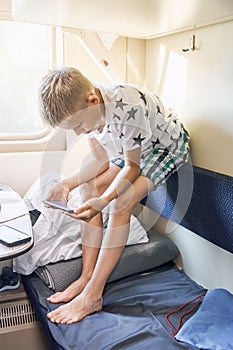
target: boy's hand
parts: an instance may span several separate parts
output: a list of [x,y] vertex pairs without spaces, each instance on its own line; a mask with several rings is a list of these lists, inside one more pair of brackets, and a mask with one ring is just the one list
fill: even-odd
[[90,199],[80,206],[79,208],[75,209],[74,214],[66,214],[71,216],[74,218],[83,220],[88,222],[89,221],[96,215],[103,210],[106,205],[109,204],[107,201],[102,198],[94,198]]
[[68,200],[69,192],[70,192],[69,188],[62,183],[59,183],[53,187],[47,194],[45,199],[48,200],[57,200],[66,201]]

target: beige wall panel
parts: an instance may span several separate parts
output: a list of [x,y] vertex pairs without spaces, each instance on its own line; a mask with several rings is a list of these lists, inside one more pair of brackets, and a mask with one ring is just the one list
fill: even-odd
[[[74,66],[81,70],[85,74],[94,82],[99,83],[108,83],[125,81],[126,73],[126,38],[121,37],[117,37],[115,41],[114,41],[110,50],[105,48],[100,39],[96,33],[79,31],[74,30],[71,34],[67,32],[66,37],[65,65]],[[109,66],[105,68],[103,64],[103,60],[108,60]]]
[[192,158],[194,164],[198,166],[233,176],[233,105],[232,101],[233,83],[233,21],[223,23],[210,26],[195,31],[196,39],[196,51],[182,52],[182,47],[188,48],[190,35],[194,32],[187,32],[147,41],[147,48],[146,77],[147,87],[157,92],[168,107],[173,107],[179,114],[191,134]]
[[129,38],[127,40],[127,62],[126,71],[127,69],[126,81],[130,83],[133,83],[144,86],[145,84],[145,71],[146,49],[146,41],[141,39],[137,39]]

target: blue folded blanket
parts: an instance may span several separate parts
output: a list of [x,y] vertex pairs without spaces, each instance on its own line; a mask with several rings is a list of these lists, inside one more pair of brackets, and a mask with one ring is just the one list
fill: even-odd
[[214,289],[207,292],[197,312],[186,322],[176,335],[175,339],[197,347],[201,349],[210,350],[233,350],[233,295],[225,289]]

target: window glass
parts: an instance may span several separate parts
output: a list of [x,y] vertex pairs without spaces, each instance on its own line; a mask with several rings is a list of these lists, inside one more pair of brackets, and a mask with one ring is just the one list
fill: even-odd
[[8,134],[22,134],[37,133],[46,127],[39,116],[38,99],[38,87],[40,79],[45,73],[49,64],[49,30],[48,26],[10,21],[6,21],[0,20],[0,113],[0,136]]

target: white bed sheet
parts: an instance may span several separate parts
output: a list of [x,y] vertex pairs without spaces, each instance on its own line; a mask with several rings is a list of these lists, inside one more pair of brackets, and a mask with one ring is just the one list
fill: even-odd
[[[15,271],[26,275],[30,274],[39,267],[58,261],[71,259],[82,255],[81,242],[81,233],[79,221],[64,214],[59,210],[55,210],[51,208],[46,208],[42,201],[47,190],[56,183],[58,177],[54,174],[48,174],[42,178],[38,179],[31,187],[24,197],[24,201],[29,211],[35,209],[42,212],[33,227],[34,245],[30,251],[19,257],[15,258],[13,262]],[[129,245],[148,242],[148,237],[147,233],[137,218],[132,215],[130,223],[130,231],[127,243]],[[70,199],[70,203],[75,202],[75,190]],[[106,224],[108,217],[107,213],[104,213],[104,223]]]

